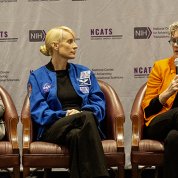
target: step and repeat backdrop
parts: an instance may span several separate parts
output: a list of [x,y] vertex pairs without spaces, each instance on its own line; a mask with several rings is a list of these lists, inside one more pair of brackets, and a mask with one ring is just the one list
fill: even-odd
[[[0,85],[6,88],[11,95],[14,101],[20,116],[22,106],[26,91],[29,72],[49,62],[50,58],[43,55],[39,52],[39,48],[44,42],[46,32],[53,27],[64,25],[70,27],[76,32],[77,36],[78,51],[76,59],[70,62],[83,64],[87,66],[95,72],[97,78],[108,82],[116,91],[119,96],[123,106],[126,118],[125,123],[125,138],[126,168],[130,168],[130,150],[131,132],[130,111],[136,93],[141,85],[145,83],[155,60],[164,58],[172,55],[172,50],[168,42],[169,38],[168,28],[170,24],[178,20],[176,5],[178,4],[178,0],[171,0],[167,1],[159,0],[151,0],[147,1],[141,0],[51,0],[0,0]],[[21,141],[21,122],[19,124],[19,141]]]

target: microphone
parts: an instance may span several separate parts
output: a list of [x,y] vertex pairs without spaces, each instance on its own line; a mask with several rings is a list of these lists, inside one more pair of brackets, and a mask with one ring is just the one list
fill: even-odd
[[176,67],[176,75],[178,75],[178,58],[175,58],[174,63]]

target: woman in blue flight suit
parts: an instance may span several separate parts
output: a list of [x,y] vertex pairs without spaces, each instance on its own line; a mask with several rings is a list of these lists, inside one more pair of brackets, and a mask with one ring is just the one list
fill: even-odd
[[69,63],[68,59],[74,59],[76,54],[77,46],[75,42],[75,34],[70,28],[63,26],[49,30],[47,34],[46,33],[45,45],[41,46],[40,51],[47,56],[51,56],[50,62],[46,65],[41,67],[30,74],[28,83],[28,87],[30,87],[30,108],[32,117],[38,128],[37,140],[45,141],[58,144],[63,144],[68,146],[71,155],[70,178],[83,178],[108,177],[108,173],[105,160],[103,149],[99,132],[100,131],[99,126],[100,121],[104,119],[105,113],[105,99],[93,72],[86,67],[78,64]]

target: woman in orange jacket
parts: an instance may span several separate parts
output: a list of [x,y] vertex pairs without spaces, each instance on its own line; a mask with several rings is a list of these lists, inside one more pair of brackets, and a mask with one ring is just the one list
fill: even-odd
[[173,51],[173,55],[169,58],[164,59],[156,61],[150,73],[147,83],[147,89],[142,103],[142,107],[144,111],[146,128],[145,126],[145,136],[148,138],[157,140],[164,141],[165,152],[164,155],[165,160],[164,163],[164,178],[178,178],[178,93],[177,95],[178,89],[178,73],[176,76],[176,66],[178,62],[178,22],[174,22],[174,23],[170,25],[169,30],[170,34],[170,38],[169,42],[172,47]]

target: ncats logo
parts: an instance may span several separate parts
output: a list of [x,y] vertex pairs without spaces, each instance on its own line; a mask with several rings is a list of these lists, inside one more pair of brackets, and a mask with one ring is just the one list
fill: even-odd
[[112,29],[110,28],[103,28],[101,29],[91,29],[91,36],[105,36],[112,35]]
[[8,31],[0,31],[0,42],[17,42],[18,38],[11,35],[13,34],[10,34],[10,36]]
[[141,67],[134,67],[134,77],[137,78],[141,78],[148,77],[151,71],[152,67],[148,66],[150,67],[143,66],[139,66]]
[[8,36],[8,32],[6,31],[0,31],[0,38],[7,38]]
[[121,33],[121,35],[117,33],[116,34],[116,30],[112,30],[114,29],[107,27],[109,28],[91,28],[90,31],[91,40],[110,40],[115,39],[113,40],[118,39],[122,39],[123,35]]

